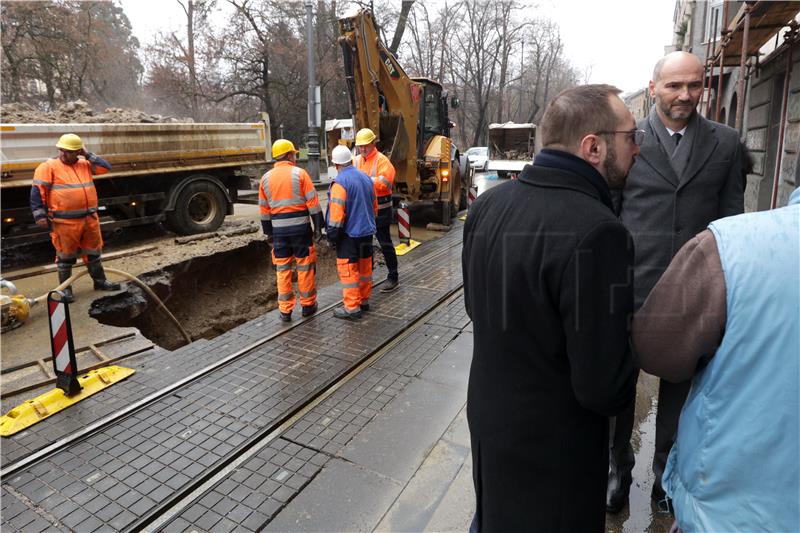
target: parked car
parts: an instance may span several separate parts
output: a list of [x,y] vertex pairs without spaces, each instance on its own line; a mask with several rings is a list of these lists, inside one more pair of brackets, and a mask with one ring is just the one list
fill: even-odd
[[488,157],[488,147],[471,147],[466,152],[471,168],[481,171],[486,170],[486,165]]

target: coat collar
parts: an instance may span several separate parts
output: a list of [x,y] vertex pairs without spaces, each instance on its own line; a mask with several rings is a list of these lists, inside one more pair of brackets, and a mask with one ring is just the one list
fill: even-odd
[[587,194],[597,199],[613,211],[613,207],[609,190],[605,180],[596,169],[581,159],[569,153],[550,149],[543,149],[534,159],[533,165],[526,165],[518,179],[525,183],[542,187],[568,189]]
[[664,128],[653,105],[648,117],[640,122],[640,126],[647,132],[638,157],[645,161],[664,179],[678,189],[683,187],[690,181],[697,176],[702,168],[717,146],[718,141],[715,135],[716,125],[695,112],[690,128],[694,129],[692,142],[693,144],[688,162],[680,176],[674,170],[667,153],[661,145],[658,129]]

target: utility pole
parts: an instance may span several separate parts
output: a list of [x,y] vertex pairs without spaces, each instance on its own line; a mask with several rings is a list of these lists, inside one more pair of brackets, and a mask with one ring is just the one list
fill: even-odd
[[317,128],[319,127],[317,113],[317,93],[314,51],[313,11],[312,13],[313,2],[307,0],[305,3],[307,18],[308,77],[308,140],[307,144],[308,148],[308,157],[307,170],[313,181],[317,183],[320,181],[320,170],[319,166],[320,148],[318,132]]

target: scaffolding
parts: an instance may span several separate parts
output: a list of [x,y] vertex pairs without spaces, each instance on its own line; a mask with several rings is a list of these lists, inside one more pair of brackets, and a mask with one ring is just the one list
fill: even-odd
[[[713,53],[711,49],[711,38],[708,42],[703,82],[705,89],[705,117],[710,118],[712,88],[716,70],[717,87],[715,97],[714,120],[719,122],[726,67],[739,67],[737,95],[739,104],[736,109],[735,128],[742,136],[744,109],[747,101],[745,97],[746,84],[753,70],[759,69],[759,51],[771,39],[779,39],[781,30],[787,28],[783,33],[783,42],[776,47],[773,56],[786,53],[787,57],[782,98],[778,140],[770,209],[776,207],[783,152],[784,137],[787,123],[787,112],[790,82],[793,66],[793,46],[800,41],[799,25],[795,19],[800,9],[797,1],[745,1],[715,43]],[[729,2],[723,2],[723,27],[728,20]],[[715,19],[713,35],[717,35],[717,23]],[[702,101],[699,109],[703,109]]]

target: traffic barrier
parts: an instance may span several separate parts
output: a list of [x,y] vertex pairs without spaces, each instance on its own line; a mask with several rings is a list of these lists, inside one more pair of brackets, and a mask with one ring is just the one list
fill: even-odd
[[420,242],[411,239],[411,234],[410,213],[408,205],[405,201],[401,201],[397,213],[398,234],[399,236],[400,244],[395,247],[396,254],[400,256],[404,255],[421,244]]
[[75,353],[68,305],[63,302],[64,293],[60,291],[51,291],[47,296],[51,340],[52,358],[56,380],[56,386],[68,396],[73,396],[81,391],[81,387],[77,379],[78,368]]
[[51,390],[12,409],[0,418],[0,436],[5,437],[11,436],[56,413],[134,374],[135,370],[114,365],[90,371],[86,375],[78,377],[78,368],[75,352],[68,306],[63,300],[63,293],[59,291],[51,291],[47,297],[54,369],[56,377],[56,389]]
[[467,200],[468,208],[471,207],[471,206],[476,199],[478,194],[477,188],[478,187],[473,185],[468,188]]

